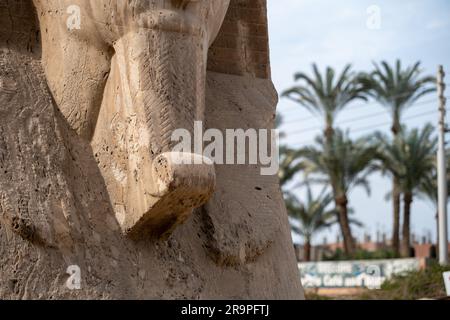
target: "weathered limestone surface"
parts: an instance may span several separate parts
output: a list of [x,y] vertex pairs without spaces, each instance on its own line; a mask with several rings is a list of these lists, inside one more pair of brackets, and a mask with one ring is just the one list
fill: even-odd
[[[205,116],[205,90],[208,50],[219,31],[228,8],[229,0],[190,1],[60,0],[32,0],[36,7],[42,36],[42,63],[51,92],[59,109],[71,128],[83,138],[90,141],[106,183],[117,220],[124,234],[135,238],[150,231],[155,237],[166,236],[190,216],[193,208],[203,205],[212,195],[215,185],[215,174],[213,165],[207,165],[207,159],[190,151],[173,151],[172,133],[179,128],[193,134],[194,120],[203,121]],[[176,160],[196,158],[205,164],[201,165],[178,164]]]
[[[194,299],[219,298],[275,298],[298,299],[303,297],[284,206],[276,176],[261,176],[257,166],[215,165],[216,187],[211,199],[203,206],[197,209],[166,238],[158,240],[149,236],[132,239],[124,235],[118,218],[116,204],[111,198],[111,157],[110,142],[102,144],[99,133],[108,121],[100,121],[91,141],[74,128],[53,97],[43,68],[41,37],[34,7],[31,1],[0,0],[0,299],[73,298],[190,298]],[[267,44],[267,26],[265,20],[265,0],[233,0],[218,37],[210,50],[205,86],[206,100],[204,116],[207,128],[272,128],[277,97],[270,80]],[[66,286],[68,265],[78,265],[81,270],[81,290],[69,290]],[[98,119],[107,118],[108,102],[117,87],[106,84]],[[113,80],[115,69],[111,68],[108,78]]]

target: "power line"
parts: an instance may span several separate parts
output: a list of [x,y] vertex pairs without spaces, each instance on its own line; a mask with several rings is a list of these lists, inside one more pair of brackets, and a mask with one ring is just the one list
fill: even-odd
[[[392,122],[382,122],[384,123],[380,123],[368,126],[360,127],[354,129],[350,129],[350,133],[354,133],[368,130],[373,129],[392,124]],[[435,110],[434,111],[430,111],[406,117],[402,120],[409,120],[413,119],[427,115],[435,114],[439,111]],[[298,146],[311,144],[315,142],[315,140],[307,140],[305,141],[292,144],[290,145],[293,146]]]
[[[357,108],[361,108],[369,106],[379,106],[380,104],[375,101],[374,102],[376,103],[368,103],[356,105],[352,105],[345,109],[346,110]],[[289,119],[291,120],[283,123],[291,123],[297,121],[309,120],[317,118],[318,115],[314,115],[308,117],[296,119]],[[403,93],[398,95],[394,95],[389,98],[397,98],[407,96],[411,93],[406,92],[408,93]],[[283,116],[283,113],[292,113],[298,110],[289,110],[287,111],[279,111],[282,116]]]
[[[382,124],[369,126],[357,128],[351,131],[352,132],[358,132],[366,130],[371,129],[375,126],[391,125],[391,122],[386,122]],[[427,115],[429,115],[437,113],[436,109],[435,111],[431,111],[418,114],[403,118],[405,119],[403,120],[408,120],[413,119]]]
[[[345,119],[336,123],[337,126],[347,123],[371,118],[378,116],[385,115],[386,111],[382,112],[373,113],[371,114],[357,117]],[[322,126],[316,126],[303,129],[302,129],[289,132],[286,132],[287,135],[296,135],[296,134],[308,132],[322,129]],[[418,106],[427,105],[435,102],[435,98],[431,100],[423,101],[424,102],[417,103],[409,108],[407,110],[412,109],[418,107]]]

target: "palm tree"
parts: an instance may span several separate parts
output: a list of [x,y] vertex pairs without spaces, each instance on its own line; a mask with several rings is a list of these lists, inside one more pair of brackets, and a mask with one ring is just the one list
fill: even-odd
[[414,198],[421,190],[426,185],[430,185],[435,172],[435,158],[437,142],[436,138],[432,136],[434,128],[428,124],[422,130],[414,129],[410,131],[403,128],[396,138],[390,140],[385,136],[381,134],[377,135],[380,142],[380,151],[379,155],[385,167],[392,172],[398,177],[399,189],[403,194],[404,215],[403,219],[401,252],[402,256],[408,257],[410,253],[410,228],[411,206]]
[[[284,121],[284,117],[280,114],[282,113],[277,112],[275,118],[275,128],[279,130],[282,125]],[[280,131],[279,134],[279,138],[281,139],[285,137],[285,133],[282,131]]]
[[[360,83],[368,90],[368,94],[372,97],[388,110],[392,118],[392,124],[391,131],[395,137],[401,132],[401,118],[404,111],[420,98],[434,91],[435,91],[435,78],[430,76],[421,77],[420,62],[416,62],[415,64],[402,70],[401,61],[397,59],[395,67],[391,67],[386,61],[382,61],[380,66],[374,62],[375,70],[369,74],[365,73],[361,73],[358,77]],[[400,228],[400,194],[398,178],[395,174],[393,180],[392,196],[393,204],[393,249],[395,253],[399,254],[400,244],[400,238],[399,234]]]
[[[436,227],[436,239],[437,239],[436,243],[438,243],[439,236],[438,215],[438,201],[437,170],[433,174],[432,179],[425,179],[419,188],[419,192],[418,196],[425,199],[432,205],[435,211]],[[450,173],[447,173],[447,195],[450,196]],[[450,150],[446,150],[447,168],[450,168]]]
[[[425,199],[429,201],[433,207],[435,211],[436,227],[436,243],[439,244],[439,235],[438,214],[439,216],[438,209],[438,196],[437,187],[438,189],[437,182],[437,175],[436,171],[433,175],[432,179],[428,179],[423,182],[419,188],[419,192],[418,196]],[[447,180],[447,191],[450,186],[449,180]]]
[[311,242],[314,235],[326,228],[328,228],[337,223],[336,215],[336,211],[334,208],[330,209],[329,206],[333,201],[333,197],[330,193],[326,193],[324,188],[318,197],[314,197],[309,185],[307,185],[306,191],[306,201],[302,202],[295,196],[291,193],[287,194],[286,199],[286,205],[289,216],[300,226],[290,225],[294,232],[300,235],[304,238],[304,257],[305,261],[310,261],[311,255]]
[[348,133],[344,133],[340,130],[336,130],[330,145],[320,137],[316,139],[319,148],[312,147],[308,147],[302,150],[302,155],[304,163],[305,171],[308,175],[313,174],[311,181],[330,185],[331,187],[338,215],[338,220],[344,241],[344,249],[348,256],[352,256],[356,248],[350,225],[348,206],[348,196],[352,189],[358,186],[363,186],[370,195],[370,189],[367,178],[376,168],[373,164],[377,151],[377,146],[371,142],[368,138],[360,138],[354,141],[349,138]]
[[286,185],[290,181],[292,180],[294,176],[298,173],[304,168],[304,164],[299,159],[301,151],[290,148],[286,146],[280,146],[280,158],[278,174],[279,180],[282,187]]
[[327,66],[325,76],[321,75],[316,64],[312,65],[314,76],[310,77],[306,74],[301,72],[294,74],[295,81],[303,80],[303,83],[287,90],[282,93],[282,97],[286,97],[299,104],[314,114],[318,114],[324,118],[325,124],[324,136],[326,137],[326,141],[330,144],[334,131],[334,121],[339,111],[343,109],[351,102],[358,99],[367,100],[365,93],[365,88],[363,84],[355,79],[355,75],[351,70],[351,65],[346,65],[341,74],[335,77],[335,72],[333,68]]
[[[298,151],[291,148],[285,145],[280,145],[279,150],[280,157],[278,175],[281,188],[286,185],[302,168],[302,167],[298,160],[299,156]],[[283,123],[283,116],[277,112],[275,120],[275,126],[278,130]],[[279,136],[282,138],[284,137],[284,133],[281,132]]]

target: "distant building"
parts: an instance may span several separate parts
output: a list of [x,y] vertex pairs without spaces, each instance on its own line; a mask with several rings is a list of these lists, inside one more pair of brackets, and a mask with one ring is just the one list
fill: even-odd
[[[422,237],[421,242],[416,241],[416,237],[412,236],[412,257],[419,258],[427,258],[436,259],[438,251],[436,245],[431,242],[429,236],[428,238]],[[337,249],[344,250],[344,246],[339,235],[334,243],[328,243],[325,237],[321,245],[316,245],[311,247],[311,257],[310,261],[322,261],[325,256],[329,256],[336,252]],[[362,242],[356,244],[358,248],[369,252],[374,252],[380,250],[388,250],[391,246],[391,240],[388,240],[385,234],[381,236],[377,235],[377,241],[372,241],[370,235],[365,235]],[[304,256],[303,244],[294,244],[295,252],[298,261],[301,262],[305,261]],[[449,245],[448,243],[450,253],[450,242]]]

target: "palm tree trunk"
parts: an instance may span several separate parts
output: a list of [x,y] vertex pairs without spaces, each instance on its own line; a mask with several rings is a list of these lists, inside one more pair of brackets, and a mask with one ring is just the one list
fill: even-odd
[[393,123],[391,129],[392,132],[395,138],[400,133],[401,129],[400,117],[398,111],[396,110],[394,110],[393,115]]
[[[393,204],[393,226],[392,245],[394,253],[397,257],[400,253],[400,198],[401,194],[399,185],[399,181],[398,177],[394,177],[393,180],[392,198]],[[394,108],[393,117],[393,124],[391,128],[392,134],[393,132],[394,139],[397,137],[401,130],[400,117],[398,112]]]
[[392,193],[393,203],[393,225],[392,244],[392,248],[396,256],[399,256],[400,250],[400,192],[398,182],[398,178],[394,176],[393,183],[393,189]]
[[335,201],[338,212],[338,218],[343,237],[344,246],[344,250],[346,254],[350,257],[355,253],[355,245],[351,230],[349,221],[348,216],[348,207],[347,209],[348,201],[346,194],[341,196],[335,197]]
[[311,259],[311,244],[310,239],[305,239],[304,248],[304,261],[309,262]]
[[328,145],[329,147],[332,143],[333,138],[334,134],[334,130],[331,125],[327,125],[326,129],[324,130],[324,134],[327,147]]
[[[397,257],[400,253],[400,198],[401,194],[400,189],[398,178],[394,177],[392,184],[392,209],[393,213],[392,236],[392,249]],[[392,125],[391,130],[395,140],[396,136],[397,137],[400,132],[401,128],[400,120],[400,116],[396,109],[394,108]]]
[[411,204],[413,200],[412,194],[410,192],[406,192],[404,195],[404,218],[403,222],[402,239],[402,248],[401,253],[403,257],[410,257],[410,214]]

